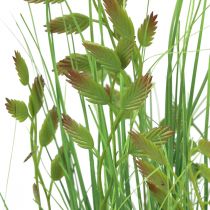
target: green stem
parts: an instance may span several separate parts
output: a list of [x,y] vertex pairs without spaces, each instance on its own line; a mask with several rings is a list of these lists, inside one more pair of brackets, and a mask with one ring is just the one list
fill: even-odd
[[103,163],[107,150],[107,149],[109,146],[112,139],[113,134],[116,130],[123,114],[123,111],[120,111],[120,112],[115,120],[113,124],[113,127],[109,136],[108,135],[107,143],[106,147],[104,149],[99,161],[99,166],[98,177],[99,187],[100,199],[100,203],[103,203],[104,197],[103,193],[102,180],[102,169]]

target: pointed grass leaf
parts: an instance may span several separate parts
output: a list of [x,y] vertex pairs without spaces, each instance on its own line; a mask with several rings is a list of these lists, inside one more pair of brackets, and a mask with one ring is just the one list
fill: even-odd
[[210,158],[210,141],[208,141],[204,139],[203,139],[201,140],[200,140],[198,144],[198,148],[200,152],[201,153],[209,158]]
[[95,104],[100,104],[102,105],[109,104],[110,100],[110,99],[105,90],[101,85],[94,81],[90,75],[86,73],[82,72],[70,71],[68,75],[66,75],[69,80],[68,81],[73,87],[79,91],[81,95],[88,98],[88,101]]
[[202,176],[207,180],[208,180],[209,183],[210,181],[210,168],[209,168],[204,164],[203,164],[199,166],[200,174]]
[[87,41],[83,41],[83,44],[86,49],[90,52],[93,57],[95,57],[96,61],[101,64],[103,68],[104,68],[108,71],[110,71],[116,73],[120,72],[121,68],[121,63],[120,59],[115,51],[111,49],[95,43]]
[[34,81],[31,91],[31,93],[29,97],[29,105],[28,103],[29,110],[32,116],[35,116],[39,111],[42,106],[43,102],[44,92],[44,86],[45,84],[42,76],[37,76]]
[[125,92],[123,96],[122,95],[121,108],[122,110],[131,111],[138,110],[145,101],[152,87],[152,83],[151,82],[152,78],[149,74],[145,74],[147,75],[140,77],[133,83],[128,88]]
[[[25,0],[26,2],[31,3],[36,3],[36,4],[40,3],[44,3],[47,1],[45,0]],[[52,4],[56,3],[60,3],[64,1],[65,0],[47,0],[48,3],[52,3]]]
[[81,32],[85,30],[89,25],[89,18],[86,16],[82,14],[77,13],[73,13],[69,15],[65,15],[61,17],[58,17],[50,21],[47,28],[48,28],[51,33],[59,33],[57,34],[65,33],[70,34],[74,33],[76,34]]
[[39,140],[40,144],[42,147],[46,146],[51,143],[55,135],[56,130],[58,126],[58,118],[57,111],[55,107],[53,107],[47,114],[45,119],[40,130],[39,135]]
[[13,117],[20,122],[21,122],[25,121],[28,117],[29,116],[28,114],[28,110],[26,105],[23,101],[15,100],[10,99],[6,98],[7,103],[5,104],[8,111],[12,116]]
[[128,16],[127,12],[122,8],[117,0],[103,0],[106,10],[107,14],[109,15],[110,19],[113,24],[115,31],[122,37],[130,38],[134,38],[134,28],[133,24],[131,20]]
[[128,66],[131,60],[134,50],[135,42],[133,38],[131,39],[125,38],[121,38],[118,43],[117,47],[116,48],[116,52],[120,59],[123,70],[124,69]]
[[165,126],[161,126],[163,127],[159,127],[151,129],[150,131],[143,134],[147,139],[151,141],[157,145],[161,145],[166,143],[168,139],[174,135],[174,131],[172,131],[169,127]]
[[93,139],[90,133],[87,128],[84,127],[80,124],[79,124],[67,115],[63,115],[63,120],[62,120],[64,128],[71,136],[72,137],[74,142],[76,143],[81,147],[85,149],[91,149],[95,146],[94,145]]
[[138,30],[138,39],[142,47],[147,47],[151,45],[154,38],[154,36],[156,32],[157,27],[157,23],[156,18],[157,20],[157,15],[153,15],[153,11],[151,14],[146,17],[143,23],[139,29]]
[[166,193],[168,190],[168,181],[167,177],[164,173],[159,170],[161,169],[156,169],[156,167],[155,167],[150,163],[149,162],[138,159],[137,161],[136,159],[136,164],[140,171],[143,176],[143,177],[147,178],[147,182],[155,184],[158,188],[162,190]]
[[25,86],[29,84],[29,75],[28,68],[25,61],[22,57],[20,53],[17,51],[15,51],[15,56],[13,57],[15,64],[18,75],[21,83]]
[[166,165],[167,161],[164,154],[163,150],[155,145],[154,143],[144,137],[145,136],[135,131],[131,131],[130,133],[131,145],[130,153],[134,155],[135,156],[146,157],[159,163],[162,164]]

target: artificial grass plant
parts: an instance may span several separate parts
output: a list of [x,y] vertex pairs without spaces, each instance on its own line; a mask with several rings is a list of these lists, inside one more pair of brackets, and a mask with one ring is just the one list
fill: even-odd
[[[210,144],[208,140],[210,93],[210,64],[206,68],[206,76],[200,84],[199,90],[195,91],[195,84],[199,70],[199,64],[205,17],[208,7],[207,0],[199,1],[193,0],[189,1],[188,10],[185,23],[185,33],[181,34],[181,14],[183,7],[183,0],[176,0],[169,36],[168,50],[160,55],[150,68],[145,68],[146,51],[153,43],[158,25],[158,17],[155,12],[147,13],[145,18],[136,29],[125,7],[132,2],[121,0],[89,0],[89,15],[85,15],[71,9],[71,1],[61,0],[27,0],[30,10],[33,3],[46,3],[39,6],[46,8],[46,23],[43,29],[48,37],[52,66],[52,70],[46,65],[41,47],[36,36],[36,28],[32,31],[23,17],[22,19],[39,52],[45,71],[43,75],[37,74],[32,83],[29,65],[18,51],[15,51],[14,60],[18,76],[21,84],[29,89],[28,101],[21,101],[17,99],[6,99],[6,107],[9,113],[19,122],[30,123],[30,135],[31,151],[26,160],[32,158],[34,167],[34,184],[32,183],[35,201],[38,209],[107,210],[105,209],[117,210],[142,209],[146,210],[163,209],[208,209],[209,203],[209,194],[210,168],[208,168],[208,159],[210,155]],[[153,107],[156,106],[153,94],[155,83],[152,78],[153,70],[158,63],[164,56],[168,56],[167,62],[163,68],[167,68],[167,78],[162,78],[165,92],[165,116],[158,122],[153,121]],[[67,78],[67,86],[77,90],[80,98],[84,119],[84,125],[74,119],[67,113],[66,100],[63,88],[63,77]],[[200,24],[192,74],[187,73],[187,77],[191,79],[189,94],[186,86],[186,67],[189,43],[192,35],[192,30],[195,24]],[[54,44],[55,34],[66,35],[69,52],[61,61],[56,59],[57,51]],[[89,190],[86,181],[86,173],[82,173],[81,164],[83,157],[77,155],[78,147],[88,153],[91,185]],[[57,4],[68,9],[68,14],[55,18],[51,18],[51,7]],[[76,52],[74,37],[80,37],[85,53]],[[204,131],[197,125],[196,121],[201,114],[205,114]],[[99,28],[101,43],[95,43],[95,24]],[[93,136],[92,127],[89,122],[90,117],[95,124],[97,137]],[[52,164],[46,166],[46,171],[41,165],[48,162],[43,158],[43,153],[47,154],[48,161]],[[201,136],[198,140],[193,138],[192,127]],[[52,154],[49,148],[54,144],[57,149],[57,154]],[[108,36],[111,44],[106,44],[104,36]],[[45,119],[41,120],[39,116],[42,111],[45,115]],[[205,103],[205,109],[200,111],[200,106]],[[87,37],[84,34],[88,29],[90,33]],[[93,18],[93,13],[97,14],[97,18]],[[28,47],[28,54],[33,55]],[[32,22],[36,21],[31,14]],[[204,94],[205,100],[200,99]],[[31,56],[32,63],[36,63]],[[196,161],[201,157],[201,162]]]

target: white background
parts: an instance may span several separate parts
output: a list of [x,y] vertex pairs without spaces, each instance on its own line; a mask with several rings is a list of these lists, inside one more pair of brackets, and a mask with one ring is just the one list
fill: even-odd
[[[17,27],[16,22],[19,24],[27,38],[30,46],[34,53],[34,57],[39,65],[41,73],[43,72],[41,63],[37,51],[26,30],[19,13],[22,13],[30,27],[32,26],[29,11],[28,4],[22,0],[14,0],[10,1],[5,1],[1,4],[0,11],[0,192],[5,196],[6,183],[15,126],[15,120],[11,118],[5,109],[5,97],[14,98],[28,101],[28,91],[20,85],[17,77],[13,60],[14,50],[20,51],[25,58],[30,67],[30,61],[23,47],[25,47],[22,37]],[[30,151],[28,130],[29,126],[29,121],[21,124],[17,123],[13,156],[6,200],[10,210],[32,210],[37,209],[33,201],[32,187],[33,181],[33,168],[32,161],[23,164],[23,161]],[[158,27],[157,34],[155,38],[153,46],[149,48],[146,57],[161,53],[167,50],[167,45],[170,23],[172,17],[175,0],[150,0],[149,12],[153,11],[158,14]],[[31,5],[35,20],[38,32],[38,37],[40,41],[46,62],[52,69],[47,41],[47,35],[44,31],[45,17],[45,7],[43,3],[36,5]],[[154,79],[158,94],[159,104],[161,108],[160,113],[163,117],[165,86],[165,78],[167,66],[166,59],[163,59],[154,70]],[[136,28],[140,26],[145,16],[147,0],[128,0],[128,12],[134,23]],[[65,36],[56,36],[57,60],[61,59],[69,53],[65,42]],[[69,0],[73,12],[87,13],[88,9],[87,0]],[[75,117],[82,121],[82,117],[77,108],[79,101],[74,91],[69,111]],[[205,72],[207,67],[209,51],[207,50],[201,53],[202,56],[199,68]],[[209,49],[209,31],[207,27],[205,31],[203,49]],[[61,16],[60,5],[53,5],[53,17]],[[192,71],[192,63],[189,57],[187,61],[187,80]],[[203,77],[202,71],[199,72],[198,85]],[[84,173],[86,171],[85,162],[82,160]],[[183,21],[186,16],[186,7],[183,14]],[[204,25],[208,27],[209,21],[209,17]],[[194,42],[189,43],[194,51]],[[0,209],[3,209],[1,201],[0,203]],[[78,47],[77,51],[84,50]],[[33,68],[31,66],[31,72],[34,72]],[[186,4],[190,1],[185,0]],[[194,32],[198,31],[195,27]],[[31,80],[34,78],[32,73]],[[81,46],[79,41],[77,45]]]

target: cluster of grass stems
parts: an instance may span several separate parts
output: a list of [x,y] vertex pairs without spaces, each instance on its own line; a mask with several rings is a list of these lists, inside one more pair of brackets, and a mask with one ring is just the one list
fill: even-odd
[[[7,99],[6,108],[20,123],[26,120],[30,121],[30,134],[31,152],[28,157],[33,160],[34,168],[34,182],[33,186],[34,198],[39,210],[63,209],[82,210],[122,210],[137,209],[141,210],[168,209],[198,209],[207,210],[209,205],[209,194],[208,181],[210,181],[210,170],[208,166],[208,159],[210,155],[210,144],[208,140],[210,93],[210,62],[206,69],[206,74],[203,81],[197,81],[202,40],[206,13],[209,7],[206,0],[191,0],[188,4],[188,11],[183,11],[183,0],[177,0],[172,18],[167,51],[163,52],[149,68],[144,67],[146,50],[152,43],[157,25],[157,16],[148,12],[143,23],[136,34],[133,30],[132,22],[126,12],[126,5],[131,2],[123,0],[88,0],[89,10],[89,17],[78,16],[79,11],[71,11],[71,1],[63,0],[27,0],[33,25],[29,26],[27,21],[21,16],[24,24],[39,53],[43,66],[44,71],[43,78],[37,70],[37,76],[32,85],[30,85],[27,65],[20,53],[15,51],[14,59],[18,75],[22,84],[29,88],[30,94],[28,106],[22,101]],[[153,117],[156,100],[154,96],[155,81],[151,80],[152,73],[158,63],[166,56],[168,61],[162,69],[167,69],[167,77],[162,79],[165,84],[165,117],[159,122],[154,122]],[[33,8],[32,3],[43,3],[39,7],[46,7],[46,33],[48,37],[52,67],[47,66],[44,57],[44,51],[40,45],[32,12]],[[77,90],[79,95],[85,124],[81,125],[68,115],[65,103],[65,92],[62,88],[63,77]],[[56,54],[60,51],[54,45],[54,33],[63,33],[66,38],[70,56],[59,62],[56,58]],[[192,71],[186,71],[189,43],[191,38],[194,25],[199,25],[195,54]],[[89,154],[89,165],[91,184],[90,188],[86,183],[86,174],[82,173],[80,162],[84,161],[82,156],[78,157],[77,150],[83,150]],[[51,7],[59,4],[63,13],[64,6],[69,12],[69,19],[64,16],[59,19],[52,20],[51,13]],[[88,56],[76,54],[74,36],[80,37]],[[33,54],[22,29],[18,26],[26,46],[27,52],[35,68],[38,69]],[[90,118],[94,121],[97,132],[97,139],[92,140]],[[99,27],[101,44],[94,44],[95,27]],[[196,123],[201,115],[205,115],[204,130]],[[55,144],[58,152],[56,156],[50,152],[48,144]],[[202,137],[194,140],[192,134],[192,127]],[[38,118],[41,109],[46,116],[44,122]],[[107,47],[104,36],[109,36],[111,47]],[[180,22],[181,12],[186,12],[186,20]],[[186,85],[186,75],[190,85],[189,94]],[[89,30],[89,38],[83,35],[84,30]],[[5,209],[9,209],[2,195],[1,196]],[[40,165],[50,162],[51,166],[47,165],[46,170]],[[184,35],[180,33],[184,21],[185,27]],[[42,158],[43,153],[47,154],[48,161]],[[195,90],[195,83],[199,86],[198,91]],[[41,130],[38,129],[38,124],[42,124]],[[75,149],[76,144],[82,147]],[[92,17],[96,11],[97,17]],[[205,104],[205,109],[199,108]],[[200,163],[195,162],[200,158]],[[140,0],[137,4],[142,5]]]

